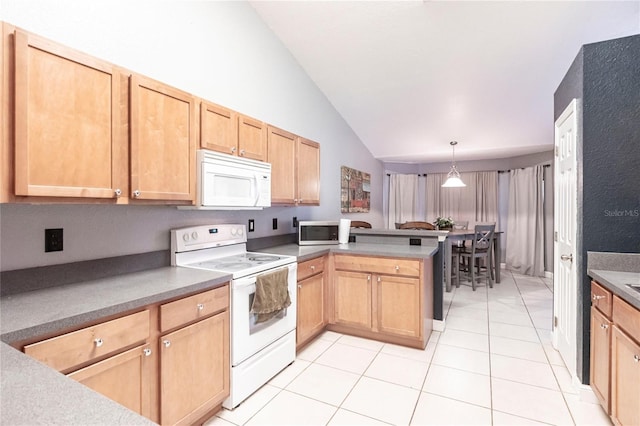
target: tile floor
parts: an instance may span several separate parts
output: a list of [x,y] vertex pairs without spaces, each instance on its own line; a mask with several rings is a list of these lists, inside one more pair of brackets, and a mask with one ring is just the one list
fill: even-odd
[[552,348],[550,338],[552,311],[552,283],[550,279],[522,276],[503,271],[502,282],[489,289],[482,287],[475,292],[465,285],[444,295],[445,332],[433,332],[425,350],[418,350],[330,332],[326,332],[299,353],[296,361],[233,411],[223,410],[207,422],[207,426],[228,425],[446,425],[476,424],[483,425],[527,425],[531,424],[586,425],[610,425],[610,421],[599,405],[581,401],[570,382],[570,377],[558,353]]

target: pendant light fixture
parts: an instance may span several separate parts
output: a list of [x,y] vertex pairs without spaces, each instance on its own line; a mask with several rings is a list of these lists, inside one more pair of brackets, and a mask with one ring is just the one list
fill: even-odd
[[447,176],[447,180],[440,186],[449,188],[456,187],[466,187],[466,185],[460,178],[460,174],[457,170],[455,164],[455,145],[457,145],[457,141],[451,141],[450,144],[453,150],[452,161],[452,165],[450,171]]

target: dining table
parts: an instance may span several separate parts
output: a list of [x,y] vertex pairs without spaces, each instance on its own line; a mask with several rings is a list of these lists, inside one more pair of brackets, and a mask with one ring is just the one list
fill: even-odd
[[[475,236],[475,232],[474,229],[462,230],[455,229],[448,232],[445,242],[445,254],[444,258],[445,264],[445,287],[447,292],[451,292],[452,287],[451,280],[451,271],[452,247],[459,241],[473,240]],[[500,276],[501,254],[501,243],[500,243],[502,231],[495,231],[493,235],[493,250],[495,262],[495,282],[500,284],[501,280]]]

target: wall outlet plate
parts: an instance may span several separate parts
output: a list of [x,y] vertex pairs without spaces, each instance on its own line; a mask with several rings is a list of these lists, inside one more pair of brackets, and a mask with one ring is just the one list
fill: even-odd
[[297,217],[293,217],[292,222],[294,228],[297,228],[298,226],[298,221]]
[[45,252],[63,251],[63,228],[56,228],[54,229],[45,229]]
[[249,219],[248,222],[248,232],[254,232],[255,230],[255,224],[254,219]]
[[273,218],[272,221],[272,228],[273,230],[277,230],[278,228],[278,222],[277,218]]

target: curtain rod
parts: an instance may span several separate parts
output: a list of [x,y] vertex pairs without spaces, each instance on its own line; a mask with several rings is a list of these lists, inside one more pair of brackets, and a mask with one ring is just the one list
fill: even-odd
[[[416,175],[421,176],[427,176],[426,172],[425,174],[419,174],[419,173]],[[391,176],[391,174],[389,173],[385,174],[388,176]],[[398,173],[393,173],[396,174]]]
[[[511,169],[506,169],[508,170],[499,170],[498,173],[506,173],[511,171]],[[545,168],[550,167],[551,167],[551,164],[543,164],[542,166]],[[518,168],[521,169],[525,169],[523,166],[522,168]]]

